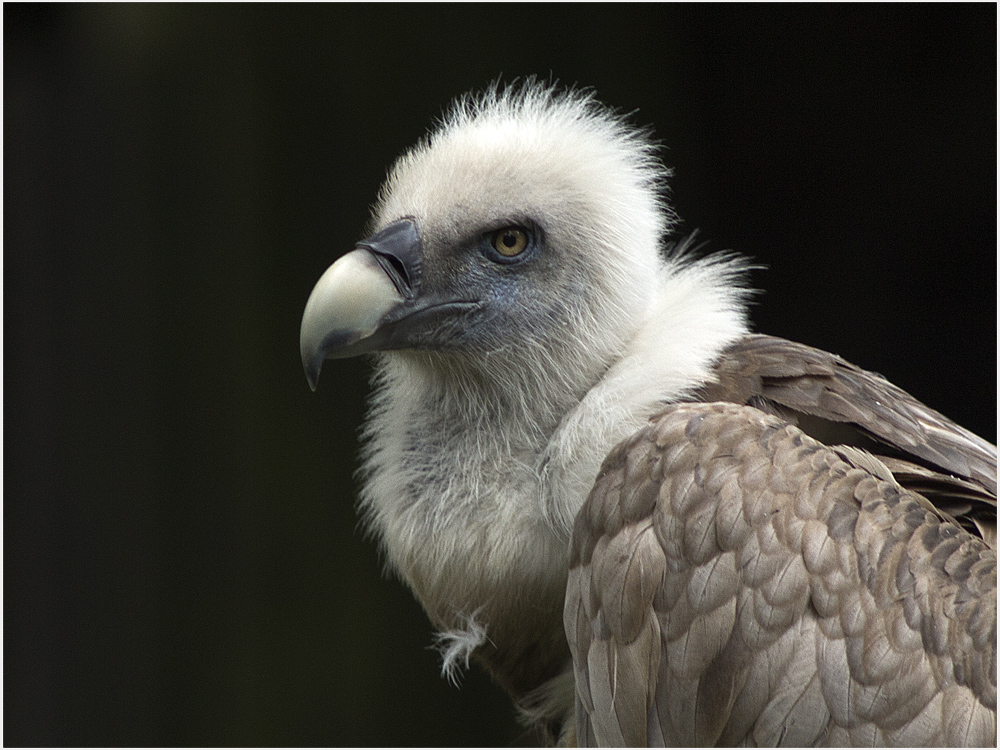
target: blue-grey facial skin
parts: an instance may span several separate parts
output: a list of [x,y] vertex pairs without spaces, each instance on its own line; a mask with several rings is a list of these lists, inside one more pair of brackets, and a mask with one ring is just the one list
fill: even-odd
[[[528,221],[510,220],[500,226],[478,228],[454,239],[446,235],[428,244],[424,293],[432,304],[443,305],[442,312],[453,313],[451,318],[443,314],[427,320],[423,330],[411,331],[413,348],[432,348],[444,351],[458,349],[473,353],[484,353],[496,347],[495,332],[502,329],[504,324],[522,317],[529,311],[541,309],[534,276],[544,268],[543,234],[537,227],[527,228]],[[492,247],[494,236],[505,227],[522,227],[529,239],[525,248],[516,258],[503,256]]]
[[[579,239],[571,235],[552,237],[542,223],[526,211],[494,219],[487,224],[472,228],[447,226],[440,222],[422,233],[424,254],[421,297],[425,297],[428,305],[446,305],[437,314],[422,321],[420,326],[407,327],[406,340],[410,348],[460,352],[475,356],[486,354],[510,343],[510,336],[500,337],[501,332],[520,329],[524,336],[537,340],[553,335],[553,330],[572,324],[577,312],[567,305],[566,300],[576,300],[585,305],[588,295],[585,273],[581,274],[569,252],[557,259],[558,247],[579,247]],[[516,228],[528,234],[528,244],[516,257],[504,257],[492,245],[495,235],[507,228]]]

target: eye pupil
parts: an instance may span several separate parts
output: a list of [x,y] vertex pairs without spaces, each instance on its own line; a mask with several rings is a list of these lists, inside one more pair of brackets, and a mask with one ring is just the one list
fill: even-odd
[[495,250],[505,257],[513,258],[524,252],[528,246],[529,240],[527,233],[519,228],[506,228],[495,233],[492,238],[492,244]]

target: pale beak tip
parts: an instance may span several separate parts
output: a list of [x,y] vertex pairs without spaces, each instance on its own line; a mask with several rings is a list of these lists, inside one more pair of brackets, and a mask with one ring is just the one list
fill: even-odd
[[320,372],[320,368],[311,368],[307,366],[306,369],[306,377],[311,391],[316,393]]

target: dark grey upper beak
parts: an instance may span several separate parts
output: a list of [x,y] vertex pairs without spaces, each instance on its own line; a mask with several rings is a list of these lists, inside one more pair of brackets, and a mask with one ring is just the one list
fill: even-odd
[[411,219],[404,219],[389,225],[374,235],[358,243],[356,249],[336,261],[320,278],[307,301],[300,328],[300,349],[304,371],[311,387],[315,391],[324,359],[354,356],[379,349],[382,342],[377,334],[382,326],[415,299],[419,290],[422,254],[420,239],[415,222]]

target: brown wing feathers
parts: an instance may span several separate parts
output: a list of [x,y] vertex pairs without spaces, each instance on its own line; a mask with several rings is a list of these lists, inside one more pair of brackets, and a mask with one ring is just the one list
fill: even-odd
[[[893,459],[903,459],[917,472],[905,469],[897,479],[916,481],[919,487],[933,486],[942,502],[946,495],[974,495],[967,499],[992,506],[984,511],[995,519],[997,480],[996,447],[937,413],[878,375],[859,368],[834,355],[807,346],[764,335],[750,335],[740,340],[721,355],[717,368],[718,382],[707,385],[699,395],[702,400],[749,404],[789,419],[823,442],[847,441],[878,453],[887,453]],[[986,492],[976,492],[972,485],[977,485]],[[895,463],[901,470],[908,464]],[[915,464],[923,464],[923,472]]]
[[[905,490],[877,463],[868,468],[864,454],[827,448],[781,420],[747,407],[717,403],[676,405],[610,455],[574,530],[566,622],[583,710],[578,711],[578,738],[582,743],[755,744],[994,744],[996,727],[996,555],[981,541],[942,519],[924,499]],[[646,721],[635,714],[650,705]]]

